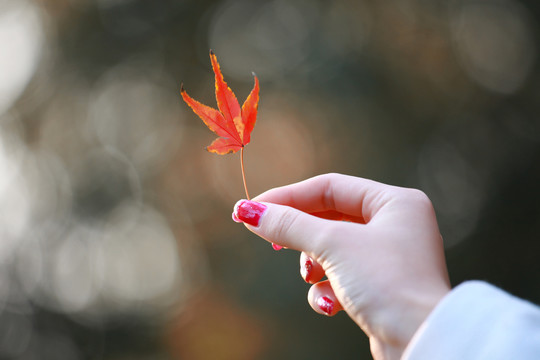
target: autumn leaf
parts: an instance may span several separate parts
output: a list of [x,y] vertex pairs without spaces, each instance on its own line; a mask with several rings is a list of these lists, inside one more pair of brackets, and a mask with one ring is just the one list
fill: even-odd
[[217,104],[219,110],[214,109],[195,100],[188,95],[184,89],[182,83],[181,92],[182,98],[203,121],[209,129],[219,136],[207,147],[207,151],[222,155],[241,151],[241,166],[244,185],[247,198],[249,199],[245,178],[243,159],[243,152],[244,148],[250,141],[250,136],[255,124],[258,110],[259,92],[259,83],[257,77],[253,73],[255,85],[241,108],[234,93],[228,86],[223,77],[215,54],[210,49],[210,57],[215,77],[215,88]]
[[184,100],[203,121],[207,126],[211,130],[219,136],[211,145],[207,147],[208,151],[222,155],[230,153],[234,153],[241,149],[250,142],[250,135],[254,127],[257,115],[259,96],[259,85],[257,77],[254,75],[255,82],[254,87],[241,108],[235,95],[224,80],[218,61],[213,51],[210,51],[210,57],[215,77],[216,98],[219,110],[207,106],[195,100],[188,95],[182,85],[181,94]]

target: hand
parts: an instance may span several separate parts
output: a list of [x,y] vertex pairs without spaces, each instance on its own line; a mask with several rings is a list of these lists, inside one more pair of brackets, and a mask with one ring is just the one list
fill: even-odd
[[441,237],[432,205],[427,196],[418,190],[395,187],[360,178],[336,174],[328,174],[309,179],[302,182],[270,190],[250,201],[242,200],[237,203],[233,216],[234,220],[244,222],[248,229],[272,243],[302,252],[300,259],[302,277],[312,285],[308,294],[308,302],[316,312],[331,316],[343,309],[369,337],[372,355],[377,359],[398,359],[420,325],[435,306],[450,290]]

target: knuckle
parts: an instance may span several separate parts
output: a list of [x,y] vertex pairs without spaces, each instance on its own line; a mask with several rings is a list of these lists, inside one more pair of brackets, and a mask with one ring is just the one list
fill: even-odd
[[344,175],[335,172],[331,172],[331,173],[326,174],[326,177],[329,179],[335,179],[343,176]]
[[409,196],[411,196],[415,201],[422,202],[430,202],[430,200],[428,196],[421,190],[417,189],[409,189]]
[[406,200],[417,205],[419,207],[427,210],[431,210],[433,207],[432,203],[430,199],[427,194],[426,194],[422,191],[418,189],[407,189],[407,191]]
[[326,259],[329,254],[328,253],[331,249],[335,249],[335,244],[341,241],[345,240],[342,227],[343,224],[340,222],[336,222],[332,221],[327,224],[319,229],[316,233],[314,233],[311,239],[311,248],[313,252],[317,254],[320,259],[322,260]]
[[327,185],[336,181],[344,176],[343,174],[335,173],[324,173],[326,174],[319,175],[314,177],[313,179]]
[[288,208],[279,215],[276,219],[273,227],[269,234],[270,239],[281,241],[289,241],[294,230],[297,225],[299,214],[295,211],[289,208]]
[[297,250],[320,254],[323,250],[328,248],[330,243],[340,236],[339,226],[339,222],[330,221],[322,227],[319,222],[326,220],[314,218],[310,220],[308,215],[291,208],[287,208],[272,220],[272,224],[268,227],[264,237],[268,240],[287,247]]

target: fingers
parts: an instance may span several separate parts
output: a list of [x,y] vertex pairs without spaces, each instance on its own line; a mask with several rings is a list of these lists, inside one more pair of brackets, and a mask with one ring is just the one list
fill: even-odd
[[[337,222],[319,218],[293,208],[286,206],[245,200],[241,200],[234,206],[233,219],[238,222],[243,222],[247,227],[250,230],[268,241],[281,246],[300,251],[305,251],[312,255],[315,254],[319,255],[325,247],[325,243],[332,237],[328,234],[336,227],[343,226],[348,223]],[[332,239],[333,242],[337,242],[341,239]]]
[[320,264],[310,257],[303,251],[300,256],[300,272],[303,279],[308,283],[313,284],[321,280],[325,276],[325,272]]
[[332,316],[344,309],[340,303],[335,295],[330,283],[328,280],[314,284],[311,288],[308,293],[308,302],[315,312],[328,316]]
[[313,284],[308,293],[308,301],[311,307],[318,313],[329,316],[333,316],[343,308],[341,304],[336,297],[330,282],[327,280],[319,281],[324,277],[325,273],[321,265],[315,261],[305,253],[302,251],[300,258],[300,271],[302,276],[306,282]]
[[328,249],[332,247],[340,248],[340,242],[348,242],[352,238],[361,238],[367,230],[364,225],[353,224],[348,222],[335,221],[323,219],[306,213],[288,206],[245,200],[241,200],[234,206],[233,219],[238,222],[243,222],[250,231],[272,243],[287,248],[305,252],[319,260],[323,253],[328,253]]
[[348,221],[358,223],[365,223],[365,219],[362,217],[345,214],[339,212],[335,210],[328,210],[326,211],[316,212],[310,213],[311,215],[322,218],[330,220],[343,221]]
[[255,201],[268,202],[285,205],[310,213],[329,213],[336,212],[350,216],[360,222],[368,222],[382,206],[391,199],[391,193],[398,188],[369,180],[340,174],[325,174],[294,184],[270,190],[254,198]]
[[325,273],[321,265],[315,261],[305,253],[303,251],[300,256],[300,271],[302,276],[306,282],[313,284],[308,293],[308,301],[311,307],[318,313],[329,316],[333,316],[343,308],[341,304],[337,299],[330,282],[327,280],[319,281],[324,277]]

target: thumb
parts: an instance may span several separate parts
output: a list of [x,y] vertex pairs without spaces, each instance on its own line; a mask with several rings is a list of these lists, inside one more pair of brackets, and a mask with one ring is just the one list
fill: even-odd
[[317,250],[323,248],[322,242],[328,237],[324,235],[328,226],[331,221],[319,218],[288,206],[273,204],[274,203],[258,202],[247,200],[241,200],[236,203],[232,216],[234,221],[244,223],[249,230],[268,241],[281,246],[296,250],[314,254],[319,254]]

